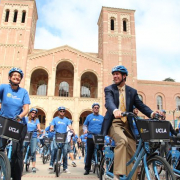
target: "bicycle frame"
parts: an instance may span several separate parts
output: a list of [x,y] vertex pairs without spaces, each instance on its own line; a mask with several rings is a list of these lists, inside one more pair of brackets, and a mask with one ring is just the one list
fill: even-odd
[[25,153],[24,163],[27,164],[28,158],[30,157],[28,157],[30,149],[30,142],[27,147],[26,154]]
[[7,152],[7,156],[9,160],[10,161],[11,161],[12,147],[12,141],[6,146]]
[[[124,180],[130,180],[134,174],[141,160],[143,160],[144,165],[146,174],[148,180],[151,180],[148,169],[147,162],[147,158],[148,154],[147,152],[149,148],[149,144],[148,143],[144,143],[144,146],[143,144],[141,139],[140,138],[139,143],[137,149],[134,155],[126,165],[128,166],[129,165],[135,161],[134,165],[133,165],[132,169],[128,175],[129,176],[123,176],[119,179]],[[104,146],[105,148],[104,152],[106,160],[110,161],[109,162],[107,166],[106,164],[106,169],[105,171],[106,175],[112,178],[114,177],[114,175],[110,170],[114,160],[114,153],[111,149],[110,151],[110,146]],[[156,167],[155,163],[153,168],[155,173],[157,177],[159,177],[158,172],[156,168]]]

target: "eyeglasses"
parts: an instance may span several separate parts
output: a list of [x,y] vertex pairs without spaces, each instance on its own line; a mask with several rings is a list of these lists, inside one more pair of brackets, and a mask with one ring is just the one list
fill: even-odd
[[30,113],[37,114],[36,112],[32,112]]
[[94,107],[94,109],[99,109],[99,107]]
[[60,112],[66,112],[64,110],[60,110]]

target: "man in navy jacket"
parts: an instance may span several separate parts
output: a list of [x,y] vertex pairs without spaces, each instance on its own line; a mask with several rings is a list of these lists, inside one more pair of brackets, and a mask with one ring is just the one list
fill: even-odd
[[[107,110],[104,119],[101,132],[104,136],[105,135],[109,134],[111,138],[113,138],[116,144],[114,151],[114,179],[119,179],[119,175],[127,175],[132,167],[129,166],[126,170],[126,162],[130,160],[130,159],[134,154],[136,146],[133,129],[133,122],[132,117],[127,117],[127,121],[123,121],[121,117],[121,110],[119,109],[120,105],[120,93],[124,94],[124,100],[126,112],[133,112],[133,105],[144,114],[149,118],[154,116],[156,112],[154,112],[139,99],[138,95],[136,90],[125,84],[128,73],[127,69],[123,66],[117,66],[112,69],[112,73],[114,82],[115,83],[105,88],[105,106]],[[136,179],[136,175],[134,175],[133,179]]]

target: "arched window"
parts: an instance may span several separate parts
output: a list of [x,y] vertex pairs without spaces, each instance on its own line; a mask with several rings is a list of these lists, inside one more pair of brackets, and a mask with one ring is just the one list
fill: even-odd
[[17,22],[18,11],[16,10],[15,9],[14,14],[13,22]]
[[22,18],[21,23],[25,23],[26,15],[26,11],[23,11],[22,14]]
[[143,98],[142,95],[138,94],[139,99],[143,102]]
[[157,96],[157,108],[158,110],[162,110],[163,108],[163,101],[161,96]]
[[9,18],[9,17],[10,12],[7,8],[5,18],[5,22],[8,22]]
[[69,84],[66,82],[61,82],[59,86],[59,96],[68,97],[69,95]]
[[37,95],[46,96],[47,85],[46,85],[44,81],[40,81],[37,86]]
[[176,97],[176,104],[177,110],[179,110],[180,112],[180,97]]
[[126,32],[127,30],[127,21],[125,20],[123,20],[123,31]]
[[114,30],[114,19],[111,19],[111,30]]
[[88,97],[88,99],[91,95],[90,86],[89,84],[85,84],[81,86],[81,97]]

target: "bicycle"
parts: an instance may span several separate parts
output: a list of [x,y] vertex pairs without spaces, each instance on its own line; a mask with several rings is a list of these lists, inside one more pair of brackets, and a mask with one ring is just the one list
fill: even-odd
[[61,169],[63,155],[62,148],[63,150],[63,146],[66,140],[67,132],[65,133],[58,133],[56,132],[55,136],[55,140],[58,148],[57,153],[56,160],[54,164],[54,172],[56,173],[56,177],[59,177]]
[[24,142],[25,144],[23,152],[23,158],[24,156],[23,164],[24,162],[23,166],[23,168],[25,163],[26,167],[26,173],[27,171],[28,173],[30,164],[31,156],[30,143],[32,135],[34,131],[30,132],[26,132],[28,133],[26,134]]
[[14,120],[10,119],[0,116],[0,138],[3,138],[0,140],[4,142],[3,143],[0,148],[0,178],[3,180],[9,180],[11,177],[11,168],[10,163],[11,159],[12,145],[9,146],[8,154],[7,155],[4,151],[6,147],[9,143],[9,139],[11,141],[18,142],[20,138],[20,136],[24,127],[24,124],[22,124]]
[[[130,180],[134,174],[138,167],[142,159],[142,163],[140,176],[140,180],[145,180],[145,179],[149,180],[156,179],[161,180],[159,179],[175,180],[175,178],[172,170],[169,164],[161,157],[156,154],[158,153],[154,153],[159,146],[160,146],[159,142],[165,141],[169,141],[169,126],[168,121],[162,121],[158,120],[159,116],[157,115],[156,119],[152,119],[148,120],[139,119],[137,120],[135,115],[133,113],[129,112],[124,112],[126,113],[122,113],[122,116],[132,116],[135,118],[135,122],[138,128],[140,135],[138,146],[134,155],[126,165],[127,166],[134,162],[135,160],[135,162],[131,170],[127,176],[124,176],[126,175],[120,177],[121,180]],[[111,148],[110,146],[104,146],[104,156],[101,162],[100,169],[100,180],[108,180],[113,178],[114,176],[112,170],[114,158],[114,153]],[[162,167],[163,172],[159,175],[158,173],[158,169],[160,168]],[[160,133],[159,132],[159,131],[164,131]]]
[[92,172],[97,174],[97,177],[99,177],[100,167],[100,163],[102,159],[103,155],[102,156],[102,151],[100,150],[100,146],[103,146],[104,144],[104,136],[100,135],[96,135],[90,132],[88,132],[88,134],[92,134],[93,138],[94,146],[95,144],[94,149],[94,151],[91,162],[91,166]]
[[46,137],[44,137],[44,141],[42,153],[42,161],[44,165],[47,161],[51,160],[50,159],[50,153],[51,155],[50,149],[51,139],[50,139]]
[[73,141],[73,154],[75,160],[77,155],[75,144]]

